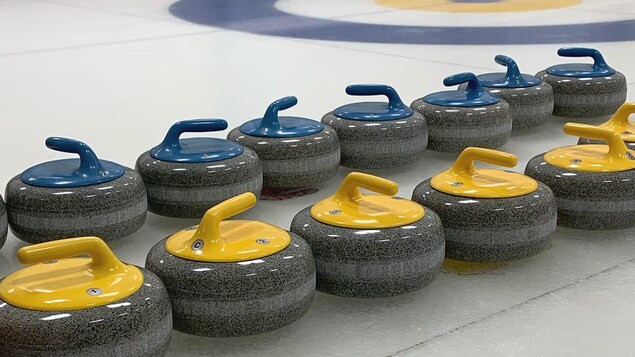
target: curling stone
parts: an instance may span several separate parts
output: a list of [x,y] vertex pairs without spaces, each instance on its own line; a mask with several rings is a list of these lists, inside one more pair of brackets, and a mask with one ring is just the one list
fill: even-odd
[[147,198],[143,181],[137,172],[112,162],[98,159],[94,152],[85,143],[70,139],[51,137],[46,140],[46,146],[52,150],[78,154],[80,159],[66,159],[47,162],[32,167],[12,179],[8,184],[6,190],[6,203],[10,228],[16,237],[28,243],[38,243],[70,237],[89,236],[98,236],[107,241],[128,235],[138,230],[145,221],[147,209]]
[[188,218],[201,218],[208,209],[225,200],[245,192],[252,192],[259,197],[262,187],[262,171],[259,159],[254,151],[229,140],[214,138],[195,138],[179,139],[180,135],[186,132],[204,132],[225,130],[228,126],[226,121],[221,119],[197,119],[178,122],[171,127],[162,143],[139,157],[135,167],[143,179],[148,194],[148,211],[165,216]]
[[627,93],[627,85],[625,76],[608,65],[599,51],[591,48],[562,48],[558,50],[558,56],[569,57],[593,57],[594,64],[576,63],[558,64],[536,74],[537,77],[553,87],[555,104],[553,115],[562,117],[579,118],[588,118],[612,115],[625,102]]
[[94,237],[81,237],[48,242],[21,248],[18,252],[18,260],[28,266],[4,278],[0,283],[0,348],[3,357],[24,356],[60,357],[77,356],[162,356],[166,354],[170,343],[172,324],[171,308],[167,292],[162,282],[152,272],[121,262],[101,239]]
[[506,73],[488,73],[477,76],[484,89],[504,100],[510,105],[510,115],[512,119],[512,131],[536,127],[545,123],[551,118],[554,106],[554,95],[552,87],[538,78],[530,75],[521,73],[516,62],[512,58],[502,55],[497,55],[495,58],[496,63],[507,67]]
[[471,73],[461,73],[444,78],[444,85],[451,86],[467,82],[466,88],[457,90],[437,92],[416,100],[411,104],[411,108],[421,114],[426,118],[429,130],[428,139],[428,149],[443,152],[459,152],[470,146],[479,146],[489,148],[496,148],[505,144],[510,136],[512,128],[512,121],[510,115],[510,107],[507,102],[484,90],[476,76]]
[[557,215],[556,201],[553,192],[546,185],[519,173],[494,169],[475,169],[474,160],[511,168],[517,164],[517,158],[513,154],[482,148],[471,147],[465,149],[459,156],[451,168],[417,185],[412,196],[413,200],[434,210],[439,214],[443,223],[446,236],[446,257],[455,260],[471,262],[501,262],[519,259],[531,256],[549,247],[551,239],[551,234],[555,231]]
[[635,226],[635,158],[635,151],[628,149],[619,134],[609,129],[581,124],[567,123],[564,127],[564,132],[570,135],[605,141],[607,144],[577,145],[557,148],[534,157],[527,164],[525,174],[549,186],[555,194],[558,208],[558,225],[574,228],[592,230],[602,230],[628,228]]
[[5,244],[7,236],[8,230],[8,225],[7,214],[5,204],[3,199],[1,195],[0,197],[0,249]]
[[339,166],[340,158],[340,144],[335,130],[329,126],[307,118],[278,116],[278,111],[290,108],[297,104],[297,97],[290,96],[274,101],[267,109],[263,118],[251,120],[232,130],[228,135],[228,139],[236,142],[255,151],[262,162],[264,187],[279,190],[286,190],[309,187],[323,182],[335,175]]
[[172,304],[175,330],[194,335],[223,337],[249,335],[270,331],[291,323],[306,313],[312,302],[315,290],[315,265],[309,245],[300,237],[275,226],[257,221],[225,220],[254,206],[257,198],[251,193],[245,193],[228,200],[210,209],[202,219],[200,225],[183,230],[157,243],[150,251],[146,259],[146,267],[157,274],[166,285]]
[[[598,126],[600,127],[608,129],[619,134],[629,150],[635,150],[635,125],[629,123],[629,116],[635,113],[635,103],[624,103],[608,121]],[[577,144],[605,144],[605,141],[586,138],[580,138]]]
[[428,132],[426,120],[403,103],[397,93],[392,87],[384,85],[351,85],[346,88],[346,94],[363,96],[370,95],[384,95],[388,98],[388,102],[362,102],[345,105],[325,115],[321,121],[336,130],[341,146],[341,165],[353,168],[375,169],[402,166],[409,164],[421,158],[426,149]]
[[[303,237],[310,245],[315,258],[317,273],[317,290],[330,294],[349,297],[384,297],[397,295],[416,290],[428,285],[437,277],[443,261],[445,241],[441,221],[436,213],[412,201],[393,196],[398,192],[397,183],[364,173],[354,172],[346,176],[337,192],[332,196],[300,211],[292,220],[291,231]],[[377,194],[361,194],[360,187],[379,193]]]

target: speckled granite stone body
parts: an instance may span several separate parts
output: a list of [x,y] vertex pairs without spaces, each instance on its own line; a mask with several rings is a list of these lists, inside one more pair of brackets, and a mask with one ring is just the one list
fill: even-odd
[[8,225],[7,214],[5,205],[4,201],[0,195],[0,249],[5,244],[7,236],[8,230]]
[[537,190],[526,195],[510,198],[473,198],[451,195],[431,188],[429,179],[417,185],[412,196],[413,200],[438,212],[443,223],[446,236],[446,257],[454,260],[481,262],[495,262],[515,260],[531,256],[549,247],[551,240],[551,234],[555,231],[557,214],[556,201],[552,192],[546,185],[540,183]]
[[341,165],[353,168],[365,168],[372,169],[387,168],[407,165],[421,158],[426,149],[428,140],[428,130],[426,121],[421,114],[415,113],[411,116],[403,119],[367,121],[343,119],[330,112],[322,118],[321,122],[332,127],[337,131],[341,147]]
[[147,152],[138,157],[136,168],[143,179],[148,194],[148,210],[159,215],[174,217],[191,218],[199,218],[210,208],[230,198],[246,192],[252,192],[259,198],[262,187],[262,170],[259,159],[253,150],[245,148],[243,153],[231,159],[202,163],[183,163],[162,161],[154,158]]
[[[578,145],[594,144],[599,144],[606,145],[606,142],[601,140],[592,139],[586,138],[580,138],[578,142]],[[625,141],[624,143],[626,144],[627,148],[631,150],[635,150],[635,142],[629,142]]]
[[38,243],[71,237],[90,236],[97,236],[107,241],[128,235],[138,230],[145,221],[147,210],[147,199],[144,184],[139,174],[135,170],[127,169],[122,177],[112,181],[95,185],[71,188],[49,188],[33,186],[23,183],[18,175],[7,184],[6,193],[8,220],[12,231],[17,238],[29,243]]
[[429,208],[422,219],[402,227],[375,229],[359,229],[338,227],[325,224],[313,219],[310,213],[310,206],[296,214],[291,224],[291,231],[303,237],[310,245],[316,261],[317,277],[317,290],[331,294],[350,297],[382,297],[398,295],[419,289],[431,283],[438,275],[443,261],[445,244],[443,229],[440,218]]
[[574,228],[590,230],[602,230],[627,228],[635,226],[635,186],[633,182],[635,178],[635,170],[631,170],[619,172],[584,172],[565,169],[553,166],[544,161],[544,154],[540,154],[529,161],[525,170],[525,174],[549,186],[554,192],[558,208],[558,225]]
[[194,335],[224,337],[249,335],[271,331],[295,321],[307,312],[312,302],[315,291],[315,265],[309,245],[298,236],[291,234],[292,241],[285,249],[273,255],[248,261],[232,263],[217,263],[186,260],[169,254],[164,247],[167,238],[157,243],[150,251],[146,259],[146,267],[156,273],[166,285],[172,304],[175,330]]
[[509,109],[509,104],[502,100],[496,104],[478,107],[460,107],[440,106],[426,103],[422,98],[416,100],[411,104],[411,108],[426,117],[429,132],[428,137],[428,149],[443,152],[459,152],[467,147],[474,146],[488,148],[497,148],[505,144],[510,136],[512,128],[512,122]]
[[[548,84],[544,82],[536,86],[513,88],[500,88],[483,86],[484,89],[506,101],[510,106],[510,115],[512,119],[512,129],[513,131],[536,127],[542,125],[551,119],[554,106],[554,95],[552,87]],[[465,89],[468,85],[462,84],[458,89]]]
[[239,128],[235,128],[228,134],[227,138],[255,151],[261,161],[263,172],[263,186],[275,189],[289,189],[309,187],[324,182],[336,174],[340,161],[340,146],[337,134],[333,128],[325,125],[321,132],[307,136],[286,138],[276,138],[260,137],[243,134]]
[[627,85],[625,76],[618,72],[611,76],[578,78],[572,77],[563,77],[549,74],[545,71],[541,71],[535,75],[552,86],[554,93],[554,108],[553,115],[562,117],[581,118],[587,118],[607,116],[614,114],[621,105],[626,101],[627,89]]
[[165,356],[169,347],[172,329],[172,314],[167,292],[162,282],[154,274],[142,268],[144,283],[140,289],[133,294],[112,304],[80,310],[60,311],[37,311],[15,307],[0,300],[0,350],[3,357],[32,357],[109,356],[116,357],[140,356]]

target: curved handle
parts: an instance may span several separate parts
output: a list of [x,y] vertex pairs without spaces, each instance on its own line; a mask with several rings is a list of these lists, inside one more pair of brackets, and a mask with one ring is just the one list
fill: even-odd
[[576,47],[572,47],[570,48],[560,48],[557,52],[559,56],[566,57],[590,57],[594,59],[593,70],[595,71],[608,70],[612,68],[607,64],[602,55],[597,49]]
[[197,229],[192,238],[193,241],[199,239],[210,242],[219,242],[222,238],[220,231],[220,222],[228,218],[243,212],[255,206],[257,200],[255,195],[250,192],[244,193],[224,201],[208,210],[203,217]]
[[93,271],[114,272],[119,269],[124,265],[114,254],[103,240],[97,237],[79,237],[47,242],[24,247],[18,250],[17,255],[19,261],[24,264],[36,264],[51,260],[61,259],[74,257],[79,255],[88,254],[92,260],[91,268]]
[[179,139],[182,134],[188,132],[210,132],[219,131],[227,129],[228,125],[227,121],[220,119],[194,119],[192,120],[186,120],[177,122],[171,126],[160,146],[161,147],[166,149],[171,148],[179,148],[180,146]]
[[293,96],[288,96],[279,99],[270,104],[267,109],[264,115],[257,128],[262,131],[267,131],[269,130],[276,131],[280,129],[280,125],[278,115],[278,111],[288,109],[294,106],[298,103],[297,97]]
[[104,169],[94,151],[85,143],[73,139],[58,137],[50,137],[46,139],[45,145],[50,149],[62,152],[79,154],[80,160],[80,165],[76,173],[82,176],[102,176]]
[[381,194],[392,196],[398,192],[398,186],[395,182],[376,176],[359,172],[351,172],[346,176],[335,195],[335,197],[341,200],[348,200],[355,201],[361,199],[363,196],[359,189],[362,188]]
[[362,96],[383,95],[388,98],[388,110],[399,108],[400,109],[406,106],[405,105],[394,88],[390,86],[386,85],[376,84],[357,84],[353,85],[346,86],[346,93],[350,95]]
[[495,62],[499,64],[507,67],[506,76],[506,80],[510,83],[522,83],[526,82],[523,77],[517,64],[511,57],[504,55],[496,55],[495,58]]
[[513,154],[491,149],[475,147],[469,147],[463,150],[450,169],[455,175],[473,175],[478,171],[474,166],[474,161],[478,161],[500,166],[509,167],[513,167],[517,165],[517,157]]
[[629,116],[635,113],[635,102],[631,102],[627,103],[624,103],[617,111],[610,120],[614,126],[620,128],[624,128],[628,126],[629,122]]
[[481,97],[484,91],[476,75],[470,72],[465,72],[446,77],[442,83],[446,86],[452,86],[461,84],[467,82],[467,87],[465,91],[466,93],[467,99],[475,99]]
[[620,135],[620,134],[609,129],[590,125],[575,123],[566,123],[563,129],[565,133],[569,135],[593,139],[602,140],[607,142],[609,149],[607,156],[608,158],[615,157],[621,157],[629,150]]

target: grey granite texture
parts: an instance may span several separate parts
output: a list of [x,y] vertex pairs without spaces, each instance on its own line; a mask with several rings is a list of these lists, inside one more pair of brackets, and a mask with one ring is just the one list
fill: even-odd
[[291,231],[303,237],[310,245],[315,258],[317,273],[317,290],[330,294],[349,297],[384,297],[398,295],[419,289],[431,283],[439,274],[444,255],[444,231],[439,217],[430,209],[426,209],[424,217],[413,223],[400,227],[373,229],[360,229],[331,226],[315,220],[310,214],[311,207],[306,207],[295,216],[291,224]]
[[0,248],[3,248],[2,247],[6,241],[8,230],[8,221],[6,209],[4,201],[1,195],[0,198]]
[[[512,119],[512,129],[513,131],[531,128],[539,126],[551,119],[554,106],[554,96],[552,87],[548,84],[544,82],[536,86],[513,88],[500,88],[483,86],[484,89],[506,101],[510,106],[510,115]],[[465,89],[468,85],[462,84],[458,89]]]
[[627,89],[627,85],[625,76],[618,72],[611,76],[587,78],[563,77],[549,74],[545,71],[541,71],[535,75],[552,86],[554,93],[554,108],[553,115],[562,117],[579,118],[589,118],[613,115],[621,105],[626,101]]
[[635,186],[633,182],[635,178],[635,170],[630,170],[618,172],[586,172],[569,170],[553,166],[544,161],[544,154],[540,154],[530,160],[525,169],[525,174],[549,186],[555,194],[558,208],[558,225],[574,228],[590,230],[603,230],[629,228],[635,226]]
[[[605,141],[587,138],[580,138],[578,142],[578,145],[594,144],[601,144],[605,145],[607,144]],[[631,150],[635,150],[635,142],[629,142],[625,141],[624,143],[626,144],[627,148]]]
[[497,148],[505,144],[511,135],[512,123],[509,104],[503,100],[498,103],[486,106],[474,107],[462,107],[440,106],[427,103],[421,98],[416,100],[411,104],[411,108],[425,117],[428,125],[428,149],[433,151],[450,152],[459,152],[467,147],[474,146],[488,148]]
[[440,215],[446,234],[446,257],[457,260],[479,262],[499,262],[520,259],[536,254],[550,246],[551,234],[555,231],[557,214],[556,201],[552,192],[546,185],[539,183],[538,190],[525,195],[508,198],[472,198],[452,195],[436,190],[430,186],[430,178],[415,187],[412,197],[414,201],[431,208]]
[[330,112],[321,119],[322,123],[334,128],[337,132],[341,147],[341,165],[353,168],[380,169],[407,165],[416,161],[422,157],[426,149],[428,140],[428,130],[426,120],[421,114],[415,113],[411,117],[395,120],[385,120],[367,121],[343,119]]
[[245,148],[243,153],[233,158],[219,161],[200,163],[183,163],[162,161],[154,158],[147,152],[139,157],[136,164],[136,169],[143,179],[148,194],[148,211],[165,216],[187,218],[201,218],[207,210],[225,200],[246,192],[252,192],[259,198],[262,187],[262,170],[260,162],[255,152],[249,148]]
[[41,357],[100,356],[125,357],[132,356],[146,357],[155,356],[164,356],[167,352],[170,342],[172,330],[172,314],[167,292],[162,282],[154,274],[142,268],[144,283],[141,288],[131,295],[111,304],[79,310],[57,311],[42,311],[25,309],[13,306],[0,300],[0,349],[2,357],[43,356]]
[[227,138],[255,151],[261,161],[263,172],[263,187],[275,189],[291,189],[309,187],[319,184],[331,178],[337,172],[340,161],[340,146],[337,134],[333,128],[325,125],[321,132],[307,136],[286,138],[276,138],[260,137],[243,134],[238,127],[231,130]]
[[108,241],[129,235],[141,228],[145,221],[147,210],[147,199],[144,184],[139,174],[131,169],[127,169],[122,177],[109,182],[87,186],[71,188],[53,188],[33,186],[23,183],[18,175],[8,182],[6,190],[6,203],[10,228],[16,237],[26,242],[33,244],[65,238],[85,236],[96,236]]
[[315,291],[315,265],[309,245],[298,236],[291,234],[291,243],[284,250],[269,256],[242,262],[206,262],[187,260],[169,254],[164,247],[167,238],[157,243],[150,251],[146,259],[146,267],[156,273],[166,285],[173,308],[174,328],[179,331],[193,335],[223,337],[242,336],[267,332],[291,323],[306,313],[311,305]]

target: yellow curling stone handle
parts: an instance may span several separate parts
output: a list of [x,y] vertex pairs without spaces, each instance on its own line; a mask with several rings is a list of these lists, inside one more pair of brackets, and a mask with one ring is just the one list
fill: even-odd
[[475,161],[483,162],[504,167],[514,167],[517,163],[517,157],[510,153],[489,149],[474,147],[467,147],[459,156],[453,165],[447,170],[431,178],[431,185],[435,190],[458,196],[478,198],[505,198],[521,196],[535,191],[538,187],[537,182],[529,177],[518,173],[494,169],[477,169],[474,165]]
[[[315,204],[310,211],[311,216],[316,220],[323,223],[344,228],[360,228],[367,229],[386,228],[403,226],[419,220],[424,216],[425,212],[422,206],[412,201],[393,197],[398,192],[398,185],[394,182],[380,177],[358,172],[352,172],[346,176],[338,190],[334,195]],[[375,192],[377,194],[362,194],[360,188]]]
[[624,103],[611,118],[606,122],[600,125],[601,128],[609,129],[616,133],[620,134],[623,141],[630,142],[635,142],[635,125],[629,123],[629,116],[635,113],[635,103],[631,102],[629,103]]
[[[30,266],[11,274],[0,283],[0,298],[12,305],[28,309],[49,311],[56,310],[76,310],[105,305],[121,300],[137,291],[142,285],[144,280],[142,272],[136,266],[125,264],[120,261],[103,241],[96,237],[80,237],[47,242],[21,248],[17,254],[19,262]],[[79,256],[88,254],[89,258]]]
[[199,225],[178,232],[167,239],[165,246],[167,251],[171,254],[184,259],[208,262],[240,262],[260,258],[277,253],[289,245],[291,238],[288,232],[278,227],[260,221],[225,220],[255,206],[256,198],[253,193],[248,192],[229,199],[213,207],[206,212]]
[[545,161],[550,164],[557,167],[586,172],[613,172],[630,170],[635,168],[635,151],[629,150],[621,137],[619,133],[606,128],[576,123],[567,123],[564,127],[564,132],[569,135],[601,140],[605,141],[608,144],[577,145],[557,148],[547,152],[544,156]]

